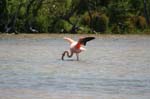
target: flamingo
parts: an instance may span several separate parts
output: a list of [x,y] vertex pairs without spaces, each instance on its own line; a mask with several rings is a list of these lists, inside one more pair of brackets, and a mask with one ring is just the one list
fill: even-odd
[[64,51],[62,55],[61,59],[64,60],[64,57],[66,53],[68,57],[71,58],[75,52],[77,59],[78,62],[79,58],[79,53],[86,50],[83,46],[83,45],[86,46],[86,43],[91,40],[95,39],[95,37],[85,37],[79,38],[79,40],[78,41],[74,41],[73,39],[66,37],[63,38],[68,41],[70,44],[70,53],[69,55],[69,51]]

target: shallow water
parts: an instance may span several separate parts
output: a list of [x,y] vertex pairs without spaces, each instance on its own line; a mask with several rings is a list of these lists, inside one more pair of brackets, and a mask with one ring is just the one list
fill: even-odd
[[[63,51],[68,49],[68,43],[59,37],[43,38],[0,38],[0,99],[150,99],[150,37],[146,36],[124,36],[126,37],[112,36],[107,37],[99,37],[94,40],[89,42],[86,47],[87,51],[80,54],[80,61],[76,61],[76,57],[75,55],[70,59],[65,57],[64,61],[61,60],[61,55]],[[77,39],[76,35],[73,39]]]

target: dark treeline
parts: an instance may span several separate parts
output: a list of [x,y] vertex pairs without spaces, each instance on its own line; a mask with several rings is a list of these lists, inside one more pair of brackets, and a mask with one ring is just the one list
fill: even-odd
[[37,33],[37,32],[41,33],[45,32],[50,33],[123,33],[129,33],[148,32],[150,31],[149,26],[150,28],[150,0],[0,0],[0,32],[3,33]]

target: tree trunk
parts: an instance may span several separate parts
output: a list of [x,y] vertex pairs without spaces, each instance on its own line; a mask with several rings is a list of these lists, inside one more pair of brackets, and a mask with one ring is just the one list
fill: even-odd
[[24,23],[25,29],[24,30],[25,32],[29,32],[30,30],[30,24],[31,24],[30,20],[28,16],[30,15],[30,10],[33,4],[36,0],[30,0],[27,4],[25,16],[26,21],[25,19],[25,25]]
[[89,0],[88,0],[87,7],[88,12],[90,19],[90,27],[93,31],[92,27],[93,23],[92,15],[88,4],[89,4]]
[[0,3],[0,32],[4,32],[5,31],[4,27],[5,29],[5,25],[7,21],[7,14],[8,16],[7,9],[7,4],[6,0],[1,0]]
[[20,9],[22,6],[22,4],[20,4],[16,10],[16,11],[12,16],[10,20],[6,25],[5,28],[5,32],[9,33],[10,32],[15,32],[16,34],[16,30],[15,25],[17,20],[18,14],[20,10]]
[[144,12],[147,24],[150,25],[149,16],[148,17],[147,6],[146,2],[147,4],[146,0],[143,0],[144,4]]

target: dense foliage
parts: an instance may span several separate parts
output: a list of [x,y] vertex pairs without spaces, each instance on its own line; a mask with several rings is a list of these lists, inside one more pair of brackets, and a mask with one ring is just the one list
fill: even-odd
[[4,33],[8,32],[9,33],[15,32],[16,33],[22,33],[26,32],[29,33],[33,32],[34,33],[40,32],[57,33],[128,33],[149,32],[150,30],[150,0],[1,0],[0,3],[0,32]]

